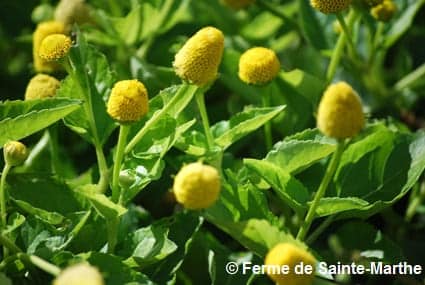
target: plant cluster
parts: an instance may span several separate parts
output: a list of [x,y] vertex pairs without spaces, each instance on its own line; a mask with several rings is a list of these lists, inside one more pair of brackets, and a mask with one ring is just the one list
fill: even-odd
[[[414,107],[424,90],[425,64],[407,65],[399,56],[409,54],[411,62],[421,58],[399,42],[415,28],[425,35],[425,30],[414,22],[425,0],[344,0],[226,1],[164,0],[102,1],[62,0],[57,3],[45,1],[33,10],[32,18],[36,24],[31,38],[33,75],[20,99],[0,101],[0,140],[4,163],[0,185],[0,284],[108,285],[163,284],[277,284],[281,285],[340,284],[419,284],[425,275],[387,276],[310,273],[297,274],[293,269],[300,263],[314,268],[318,262],[368,265],[373,262],[423,264],[425,225],[424,197],[425,133],[405,115],[416,116]],[[247,262],[267,268],[263,275],[237,270],[231,273],[224,271],[229,262],[241,266]],[[274,266],[290,266],[288,275],[272,270]]]

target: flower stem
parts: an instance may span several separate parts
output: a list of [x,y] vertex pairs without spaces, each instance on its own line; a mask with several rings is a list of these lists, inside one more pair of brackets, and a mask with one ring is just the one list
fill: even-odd
[[325,195],[327,188],[330,182],[333,177],[338,165],[342,155],[345,145],[343,141],[339,141],[336,150],[333,154],[332,158],[326,170],[325,176],[324,176],[320,185],[316,193],[312,203],[309,209],[304,222],[301,226],[298,232],[297,237],[298,240],[303,240],[305,237],[311,225],[314,218],[315,218],[316,210],[322,197]]
[[113,254],[117,243],[117,239],[119,222],[119,217],[115,217],[111,219],[108,219],[107,222],[108,242],[108,247],[107,251],[109,254]]
[[7,162],[4,166],[0,182],[0,205],[1,223],[1,227],[6,227],[7,223],[6,203],[5,190],[5,184],[6,178],[11,168],[11,167]]
[[[340,34],[334,50],[331,59],[330,63],[329,63],[326,75],[326,85],[329,85],[332,81],[335,75],[336,71],[337,68],[341,60],[342,55],[344,50],[345,43],[347,39],[347,34],[348,33],[344,32]],[[356,20],[356,12],[352,8],[348,16],[348,23],[346,27],[348,31],[352,26],[353,25],[355,20]]]
[[25,262],[30,263],[31,263],[37,267],[50,274],[54,276],[58,276],[60,274],[61,270],[60,268],[53,264],[39,257],[34,255],[30,255],[23,253],[18,253],[18,258]]
[[[4,235],[0,233],[0,245],[1,243],[4,247],[6,250],[6,248],[12,252],[10,253],[18,253],[23,252],[16,244],[7,237]],[[6,256],[3,256],[3,260],[5,257]]]
[[132,150],[143,137],[160,118],[171,109],[175,107],[174,105],[187,90],[186,85],[182,85],[177,92],[173,97],[161,110],[154,113],[153,115],[130,141],[127,145],[124,153],[127,154]]
[[212,150],[214,146],[214,140],[211,132],[210,125],[206,108],[204,92],[200,91],[195,94],[195,96],[197,104],[200,114],[204,130],[205,135],[207,140],[207,144],[208,150]]
[[113,169],[112,186],[112,201],[117,202],[120,196],[119,181],[119,177],[122,161],[124,156],[124,152],[126,144],[127,137],[130,129],[130,125],[120,125],[119,137],[118,140],[116,152]]
[[346,36],[347,42],[348,40],[348,45],[350,52],[353,57],[357,57],[357,55],[353,40],[350,30],[347,25],[344,18],[341,13],[337,13],[336,15],[337,19],[341,26],[343,30],[343,32]]
[[[272,134],[272,130],[270,121],[269,121],[265,123],[264,128],[264,132],[266,147],[266,152],[267,152],[272,149],[273,143]],[[267,87],[266,94],[263,94],[262,99],[262,103],[263,107],[270,107],[271,91],[272,89]]]

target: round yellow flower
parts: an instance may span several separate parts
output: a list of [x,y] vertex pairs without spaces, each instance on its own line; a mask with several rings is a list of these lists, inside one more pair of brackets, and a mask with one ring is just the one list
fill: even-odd
[[18,141],[8,141],[3,147],[3,149],[4,159],[7,164],[11,166],[16,166],[21,164],[26,160],[28,156],[28,152],[26,146],[22,143]]
[[207,208],[214,204],[217,199],[218,199],[221,187],[220,176],[217,170],[213,167],[197,162],[198,163],[193,163],[183,166],[176,176],[174,182],[173,189],[177,201],[182,204],[185,208],[194,210]]
[[102,276],[98,269],[88,264],[83,263],[71,266],[62,271],[57,278],[53,281],[53,285],[104,285],[104,281]]
[[138,121],[142,117],[147,114],[148,110],[148,93],[145,87],[142,83],[137,80],[123,80],[116,83],[113,88],[110,95],[107,106],[107,111],[110,116],[115,120],[121,123],[130,123]]
[[[290,243],[280,243],[271,249],[266,256],[265,260],[265,264],[267,267],[267,273],[271,279],[279,285],[308,285],[313,284],[314,274],[314,270],[316,262],[315,258],[308,252]],[[302,261],[305,267],[307,265],[311,265],[313,269],[312,274],[296,274],[294,270],[296,265],[300,264]],[[280,272],[276,270],[277,265],[280,267],[286,264],[289,268],[289,273],[285,274],[279,274]]]
[[43,59],[47,61],[56,61],[61,59],[65,57],[71,47],[72,43],[71,38],[63,34],[54,34],[48,36],[44,38],[41,44],[39,52],[39,56]]
[[254,0],[221,0],[222,3],[229,7],[233,9],[242,9],[254,3],[256,1]]
[[34,68],[36,72],[42,72],[51,73],[61,68],[57,63],[53,62],[48,62],[43,59],[39,57],[39,50],[43,39],[49,35],[56,34],[61,34],[65,33],[65,27],[63,23],[55,21],[49,21],[38,24],[36,29],[33,34],[33,54]]
[[397,11],[397,7],[393,1],[391,0],[384,0],[382,3],[371,8],[371,14],[374,18],[378,20],[378,21],[387,22],[391,19],[396,12]]
[[80,24],[88,22],[91,20],[90,15],[90,11],[89,7],[85,2],[85,0],[61,0],[56,7],[54,14],[55,21],[63,22],[66,27],[69,31],[71,27],[74,23]]
[[348,7],[351,3],[351,0],[310,0],[311,6],[315,9],[325,14],[336,13],[340,12],[348,8]]
[[333,84],[328,87],[323,96],[319,105],[317,117],[317,126],[321,132],[330,137],[341,139],[353,137],[363,128],[365,121],[360,98],[350,85],[345,82],[338,82],[340,83]]
[[265,84],[273,80],[278,74],[280,70],[280,63],[274,51],[267,48],[261,47],[254,47],[244,52],[240,58],[239,63],[239,78],[246,83],[258,85]]
[[205,27],[200,30],[188,40],[175,56],[173,66],[177,75],[184,80],[199,86],[205,85],[216,79],[219,65],[221,61],[224,47],[224,37],[221,31],[213,27]]
[[56,92],[60,85],[60,82],[55,78],[51,76],[43,74],[36,74],[30,81],[27,86],[25,94],[25,100],[40,99],[52,97],[56,96]]

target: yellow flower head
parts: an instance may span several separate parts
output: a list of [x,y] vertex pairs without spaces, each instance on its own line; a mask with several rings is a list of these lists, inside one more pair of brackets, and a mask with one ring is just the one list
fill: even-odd
[[44,38],[50,35],[55,34],[61,34],[65,33],[65,27],[63,23],[55,21],[49,21],[38,24],[36,29],[33,34],[33,55],[34,67],[36,72],[43,72],[50,73],[60,69],[59,65],[54,62],[48,62],[39,57],[39,50],[42,42]]
[[18,141],[9,141],[4,145],[3,149],[4,159],[7,164],[11,166],[16,166],[21,164],[26,160],[28,156],[28,152],[26,146],[20,142]]
[[43,74],[36,74],[30,81],[27,86],[25,94],[25,100],[40,99],[52,97],[56,96],[56,92],[60,85],[60,82],[55,78],[51,76]]
[[175,56],[173,66],[177,75],[184,80],[199,86],[203,86],[213,81],[217,76],[218,68],[222,57],[224,46],[224,37],[221,31],[213,27],[205,27],[200,30],[188,40]]
[[[271,249],[266,256],[265,261],[265,265],[267,265],[267,273],[271,279],[279,285],[309,285],[313,283],[314,275],[314,269],[312,274],[296,274],[294,271],[294,267],[302,262],[305,264],[303,266],[310,265],[315,269],[316,260],[311,254],[304,250],[290,243],[280,243]],[[281,273],[275,269],[282,266],[287,265],[289,268],[289,273],[285,274],[278,274]]]
[[47,61],[56,61],[61,59],[65,57],[71,47],[72,43],[71,38],[63,34],[52,34],[43,39],[40,48],[39,52],[39,56],[43,59]]
[[391,0],[384,0],[382,3],[371,8],[371,14],[376,20],[384,22],[388,22],[393,16],[396,12],[397,11],[397,7],[393,1]]
[[54,15],[55,20],[61,22],[66,26],[67,30],[70,30],[71,26],[75,23],[80,24],[85,23],[90,21],[90,11],[89,7],[85,2],[85,0],[61,0],[56,7]]
[[258,85],[265,84],[273,80],[278,74],[280,70],[280,63],[274,51],[267,48],[261,47],[254,47],[244,52],[240,58],[239,63],[239,78],[246,83]]
[[256,1],[254,0],[221,0],[222,3],[229,7],[233,9],[242,9],[254,3]]
[[310,0],[311,4],[312,7],[317,10],[325,14],[335,13],[340,12],[344,10],[351,4],[351,0]]
[[121,123],[130,123],[138,121],[142,117],[147,114],[148,110],[148,93],[143,83],[142,83],[137,80],[123,80],[116,83],[113,88],[111,92],[107,106],[107,111],[110,116],[115,120]]
[[102,276],[98,269],[88,264],[82,263],[75,265],[71,266],[62,271],[57,278],[53,281],[53,285],[104,285],[104,281]]
[[217,170],[213,167],[197,162],[198,163],[193,163],[183,166],[176,176],[174,182],[173,188],[177,201],[182,204],[185,208],[194,210],[207,208],[214,204],[217,199],[218,199],[221,187],[220,176]]
[[350,85],[345,82],[340,82],[335,84],[330,85],[325,92],[320,102],[317,117],[317,126],[321,132],[330,137],[341,139],[353,137],[363,128],[365,121],[360,98]]

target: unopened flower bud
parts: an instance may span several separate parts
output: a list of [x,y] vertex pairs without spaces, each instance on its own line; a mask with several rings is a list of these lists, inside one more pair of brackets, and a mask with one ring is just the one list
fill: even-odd
[[149,106],[148,97],[148,93],[145,87],[142,83],[137,80],[123,80],[116,83],[113,88],[110,95],[107,106],[107,111],[110,116],[115,120],[121,123],[131,123],[140,120],[143,116],[147,114]]
[[278,74],[280,70],[280,63],[274,51],[270,49],[262,47],[255,47],[246,51],[241,55],[239,62],[239,70],[238,74],[240,79],[246,83],[251,84],[260,85],[265,84],[273,80]]
[[336,13],[340,12],[348,8],[348,7],[351,3],[351,0],[310,0],[311,6],[315,9],[325,14]]
[[65,57],[71,47],[72,43],[71,38],[63,34],[54,34],[48,36],[44,38],[41,44],[39,52],[39,56],[43,59],[47,61],[57,61]]
[[221,61],[224,47],[224,37],[221,31],[213,27],[205,27],[200,30],[188,40],[175,56],[173,66],[177,75],[184,80],[199,86],[203,86],[211,82],[216,79],[219,65]]
[[182,167],[176,176],[174,180],[173,190],[177,201],[182,204],[185,208],[194,210],[207,208],[214,204],[218,198],[221,187],[220,176],[217,170],[213,166],[204,165],[201,163],[192,163]]
[[371,8],[371,14],[376,20],[384,22],[387,22],[393,17],[397,10],[397,6],[395,4],[392,0],[384,0],[382,3]]
[[53,285],[104,285],[104,281],[102,276],[98,269],[88,264],[83,263],[81,264],[73,265],[67,268],[61,272],[57,278],[53,281]]
[[[266,256],[264,264],[267,266],[267,273],[271,279],[279,285],[309,285],[313,284],[314,272],[316,261],[314,257],[307,251],[291,243],[280,243],[271,249]],[[297,274],[294,267],[302,263],[305,269],[309,265],[313,269],[310,274]],[[282,266],[289,266],[289,273],[278,272]]]
[[350,85],[345,82],[340,82],[335,84],[330,85],[325,92],[320,102],[317,115],[317,126],[322,133],[330,137],[341,139],[353,137],[363,128],[365,121],[360,98]]
[[21,164],[26,160],[28,156],[28,152],[26,146],[22,143],[18,141],[8,141],[3,147],[4,161],[5,159],[6,165],[7,164],[11,166],[17,166]]
[[27,86],[25,94],[25,100],[40,99],[54,97],[58,88],[60,87],[60,82],[55,78],[51,76],[43,74],[36,74],[30,81]]

